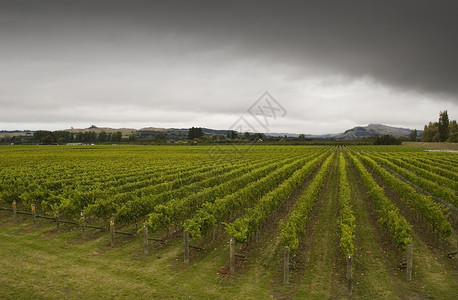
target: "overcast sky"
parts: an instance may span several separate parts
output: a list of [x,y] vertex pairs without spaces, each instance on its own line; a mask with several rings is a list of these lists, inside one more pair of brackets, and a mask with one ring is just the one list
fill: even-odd
[[[441,110],[447,109],[451,120],[458,118],[458,1],[322,1],[160,1],[73,0],[46,1],[0,0],[0,129],[61,129],[94,125],[101,127],[185,127],[198,126],[219,129],[230,129],[241,117],[257,131],[321,134],[342,132],[357,125],[373,123],[420,129],[429,121],[436,121]],[[265,108],[254,113],[256,119],[247,111],[251,106]],[[274,99],[268,102],[263,98],[256,102],[267,90]]]

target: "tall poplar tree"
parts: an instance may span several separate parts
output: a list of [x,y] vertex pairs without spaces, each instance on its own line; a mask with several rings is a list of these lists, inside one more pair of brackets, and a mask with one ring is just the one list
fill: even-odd
[[445,142],[448,139],[449,135],[449,120],[447,110],[440,112],[438,127],[439,131],[439,137],[441,142]]

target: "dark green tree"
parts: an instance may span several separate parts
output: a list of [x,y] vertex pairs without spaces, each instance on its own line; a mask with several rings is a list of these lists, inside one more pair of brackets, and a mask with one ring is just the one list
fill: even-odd
[[112,142],[112,139],[113,135],[110,131],[110,133],[107,133],[106,142]]
[[122,132],[118,131],[118,132],[112,134],[111,142],[117,143],[122,141]]
[[193,127],[189,129],[188,134],[188,140],[193,140],[197,138],[201,138],[203,135],[203,131],[201,127]]
[[80,143],[83,142],[83,136],[84,136],[83,132],[77,132],[75,137],[75,141]]
[[85,132],[86,140],[86,142],[91,143],[97,142],[97,133],[93,131],[87,131],[89,132]]
[[235,131],[231,130],[228,134],[227,132],[227,138],[231,139],[234,140],[232,139],[237,139],[238,137],[238,133]]
[[449,137],[447,140],[447,142],[458,142],[458,125],[456,121],[457,120],[454,120],[450,122],[449,129],[450,127]]
[[441,111],[439,117],[438,129],[439,131],[439,138],[441,142],[445,142],[448,139],[449,135],[449,120],[447,110],[443,111]]
[[411,131],[410,136],[410,141],[417,141],[418,133],[417,135],[417,130],[415,129]]
[[403,142],[401,140],[391,135],[386,135],[380,136],[377,135],[373,136],[375,146],[376,145],[399,145]]
[[133,134],[130,134],[128,138],[129,142],[133,142],[137,141],[137,135],[135,133],[131,133]]
[[33,135],[35,141],[40,143],[41,141],[42,143],[43,138],[48,135],[53,133],[49,132],[51,131],[40,130],[38,130],[34,132]]
[[257,133],[257,137],[255,137],[259,140],[257,141],[265,139],[266,137],[264,133]]
[[43,137],[40,141],[41,143],[46,144],[52,144],[57,142],[55,137],[53,133],[51,132],[48,133],[48,134]]
[[163,132],[156,132],[154,136],[154,141],[157,142],[165,142],[166,140],[166,134]]
[[105,143],[107,140],[107,133],[104,131],[103,131],[99,133],[97,138],[98,142],[103,143]]
[[424,142],[439,142],[439,135],[438,124],[436,121],[435,123],[429,122],[429,124],[424,126],[424,130],[421,139]]
[[65,143],[72,142],[72,139],[73,135],[68,131],[61,130],[57,131],[54,131],[53,133],[57,142],[61,144]]

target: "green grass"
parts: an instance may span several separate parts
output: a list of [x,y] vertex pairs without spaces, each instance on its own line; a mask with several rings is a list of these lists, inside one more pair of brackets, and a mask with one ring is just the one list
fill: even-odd
[[[34,228],[29,217],[21,216],[19,223],[13,223],[10,212],[0,212],[0,299],[133,299],[203,298],[208,299],[262,299],[271,298],[292,299],[345,298],[344,264],[333,233],[334,219],[335,203],[329,192],[324,195],[323,204],[316,224],[314,242],[307,253],[309,257],[305,272],[294,272],[290,286],[282,286],[281,262],[282,248],[279,242],[278,234],[262,237],[248,253],[249,260],[232,276],[227,275],[228,255],[226,238],[209,244],[205,252],[191,250],[191,264],[183,264],[182,238],[171,239],[167,245],[153,244],[149,254],[143,255],[142,237],[118,237],[116,247],[111,248],[108,233],[89,229],[87,239],[81,239],[79,229],[65,224],[60,233],[56,232],[54,224],[48,221],[39,220],[39,226]],[[408,284],[405,280],[405,273],[396,269],[398,258],[385,244],[378,229],[371,222],[363,202],[355,202],[355,215],[359,218],[354,270],[354,298],[371,299],[414,298],[453,299],[458,287],[453,269],[443,265],[449,263],[430,250],[417,237],[415,241],[414,280]],[[329,191],[334,191],[331,181]]]
[[183,264],[182,241],[179,237],[171,241],[168,245],[154,244],[146,257],[143,253],[141,237],[118,239],[116,247],[111,248],[109,244],[109,235],[103,232],[90,234],[85,240],[81,239],[79,229],[64,225],[61,233],[57,233],[53,223],[41,221],[36,229],[25,216],[16,224],[12,223],[9,213],[1,212],[0,235],[0,299],[76,299],[80,298],[97,299],[136,299],[157,298],[161,299],[180,298],[265,298],[270,296],[267,283],[261,282],[266,279],[262,276],[252,279],[222,276],[217,273],[227,264],[227,248],[224,242],[219,242],[217,246],[202,253],[193,250],[190,264]]

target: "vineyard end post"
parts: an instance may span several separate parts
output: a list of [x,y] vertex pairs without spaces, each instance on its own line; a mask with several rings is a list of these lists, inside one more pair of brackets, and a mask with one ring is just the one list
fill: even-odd
[[412,273],[413,261],[412,263],[413,257],[413,249],[412,245],[408,245],[407,252],[407,264],[406,277],[407,281],[411,281],[412,277]]
[[56,223],[56,230],[59,231],[60,229],[59,210],[56,210],[56,215],[55,219]]
[[289,258],[290,250],[288,246],[285,246],[284,249],[284,257],[283,261],[284,265],[283,264],[284,274],[284,283],[285,285],[289,284]]
[[111,219],[110,222],[110,227],[111,243],[111,247],[114,247],[115,245],[115,230],[114,226],[115,224],[113,219]]
[[148,254],[148,227],[145,223],[143,227],[144,237],[144,254]]
[[235,271],[235,242],[233,236],[232,238],[231,236],[229,245],[230,255],[230,272],[232,275]]
[[83,211],[81,211],[80,216],[81,224],[81,228],[82,238],[85,239],[85,217]]
[[184,233],[184,263],[189,263],[189,232],[185,230]]
[[35,204],[31,204],[31,208],[33,221],[35,227],[37,227],[36,209]]
[[12,202],[13,214],[13,218],[14,222],[17,222],[17,212],[16,205],[16,201],[14,201]]
[[457,240],[457,246],[456,244],[457,248],[457,253],[455,257],[456,262],[456,266],[458,270],[458,238]]
[[348,253],[347,258],[347,295],[350,296],[352,295],[352,276],[353,278],[352,269],[352,255]]

